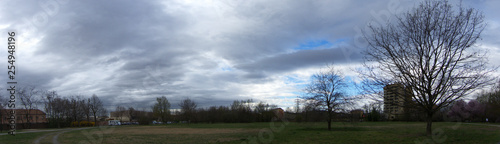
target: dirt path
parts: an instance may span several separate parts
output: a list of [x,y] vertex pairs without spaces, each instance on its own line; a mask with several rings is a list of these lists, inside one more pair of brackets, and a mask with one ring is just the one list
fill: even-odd
[[[40,141],[45,138],[49,136],[53,135],[52,139],[52,143],[55,144],[59,144],[57,139],[60,134],[76,130],[88,129],[90,128],[74,128],[70,129],[64,129],[50,130],[53,131],[59,131],[57,132],[49,133],[37,138],[33,143],[36,144],[40,144]],[[35,132],[44,132],[42,131],[32,131]],[[48,130],[43,130],[46,131]]]
[[[52,129],[48,130],[36,130],[21,132],[16,132],[16,134],[28,133],[43,132],[56,131],[65,130],[63,129]],[[0,135],[6,135],[9,133],[0,133]]]

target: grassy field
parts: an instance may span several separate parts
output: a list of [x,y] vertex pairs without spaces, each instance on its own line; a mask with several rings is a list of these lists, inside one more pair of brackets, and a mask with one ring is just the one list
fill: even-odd
[[455,123],[433,123],[434,136],[428,137],[424,135],[425,127],[425,123],[417,122],[376,122],[346,123],[333,123],[332,131],[326,130],[326,123],[290,123],[286,124],[278,122],[273,123],[247,123],[225,124],[183,124],[163,125],[141,126],[125,126],[94,128],[82,130],[76,130],[64,132],[46,132],[19,134],[14,137],[6,135],[0,136],[0,143],[32,143],[37,139],[42,143],[52,143],[54,135],[58,135],[58,141],[61,143],[108,143],[112,144],[131,143],[235,143],[291,143],[413,143],[496,143],[500,142],[500,127],[477,124]]

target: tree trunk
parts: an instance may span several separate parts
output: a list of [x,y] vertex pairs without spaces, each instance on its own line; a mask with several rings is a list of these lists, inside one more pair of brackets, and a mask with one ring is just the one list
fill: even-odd
[[433,114],[432,113],[428,113],[427,117],[427,121],[426,134],[427,136],[431,136],[432,135],[432,131],[431,126],[432,128],[432,118]]
[[331,128],[331,119],[329,119],[328,122],[328,129],[330,132]]
[[98,126],[96,119],[96,114],[94,112],[94,126]]
[[330,109],[328,111],[328,121],[327,119],[328,125],[328,129],[330,132],[331,128],[332,114],[332,113]]

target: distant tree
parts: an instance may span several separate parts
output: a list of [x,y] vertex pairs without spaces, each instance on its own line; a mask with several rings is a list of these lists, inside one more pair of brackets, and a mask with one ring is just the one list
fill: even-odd
[[102,110],[98,111],[97,115],[99,115],[97,116],[101,118],[100,120],[106,120],[102,118],[108,118],[106,117],[110,116],[107,114],[109,114],[107,109],[103,107]]
[[479,118],[482,118],[484,114],[485,108],[485,106],[477,101],[478,100],[472,100],[468,102],[468,103],[463,100],[460,100],[455,102],[448,113],[448,116],[452,118],[457,121],[483,121]]
[[46,108],[49,108],[51,112],[50,111],[49,119],[49,123],[51,127],[55,127],[59,128],[69,126],[71,116],[70,101],[66,98],[62,98],[56,93],[54,93],[48,96],[48,103],[46,103]]
[[69,102],[66,108],[68,109],[69,113],[71,119],[69,119],[70,121],[75,122],[82,121],[86,115],[87,110],[84,110],[88,107],[87,106],[85,103],[85,99],[83,99],[81,95],[74,95],[68,100]]
[[64,123],[65,111],[67,111],[67,99],[63,99],[58,95],[56,91],[46,91],[45,93],[44,91],[45,111],[46,111],[49,123],[49,127],[55,127],[60,128],[65,125]]
[[252,98],[247,100],[242,100],[240,101],[236,100],[230,105],[232,114],[232,119],[231,117],[232,122],[252,122],[255,120],[253,119],[252,118],[252,114],[251,105],[253,102]]
[[393,82],[400,83],[412,91],[412,98],[418,108],[425,112],[427,116],[427,126],[426,131],[427,135],[431,135],[432,118],[435,113],[478,88],[482,88],[490,82],[489,73],[493,70],[486,68],[487,60],[485,56],[472,49],[484,28],[483,15],[475,9],[459,7],[455,10],[446,0],[436,1],[427,0],[415,8],[396,16],[396,20],[382,26],[369,26],[370,34],[364,35],[370,46],[366,52],[365,67],[369,72],[362,75],[370,82],[379,83],[375,85],[384,86]]
[[277,108],[277,106],[275,105],[271,105],[267,103],[261,102],[260,102],[255,106],[254,111],[255,115],[256,113],[256,120],[260,122],[266,122],[272,120],[272,119],[274,115],[272,111],[270,110]]
[[208,115],[208,117],[207,115],[208,120],[207,122],[214,123],[219,122],[223,121],[218,119],[220,119],[219,115],[221,114],[219,112],[218,114],[217,107],[218,106],[210,106],[207,111]]
[[482,121],[482,119],[480,119],[484,117],[485,107],[486,109],[485,105],[484,105],[476,100],[470,100],[467,104],[467,105],[466,109],[470,112],[471,116],[471,120],[474,121]]
[[130,121],[131,121],[137,118],[137,112],[133,107],[129,107],[127,113],[128,111],[129,118],[130,116]]
[[[319,108],[320,102],[315,100],[305,99],[302,104],[303,104],[303,116],[305,121],[317,121],[319,119],[323,120],[323,118],[318,117],[317,113],[321,110]],[[305,98],[307,98],[306,96]]]
[[102,102],[97,95],[93,94],[87,101],[88,107],[94,118],[95,127],[96,126],[98,126],[97,122],[97,118],[99,114],[100,113],[105,110]]
[[450,117],[457,121],[462,121],[469,118],[470,114],[466,109],[466,107],[467,103],[463,100],[459,100],[454,103],[454,104],[451,108],[448,114],[449,116]]
[[377,107],[372,107],[369,118],[371,122],[372,121],[379,121],[381,118],[381,114],[380,109],[375,108]]
[[270,106],[268,104],[266,105],[265,103],[261,102],[259,102],[255,107],[255,112],[258,113],[262,113],[268,110],[266,109]]
[[339,72],[332,66],[328,66],[326,70],[323,70],[318,73],[313,75],[311,83],[307,85],[304,91],[307,93],[306,99],[308,99],[314,102],[327,113],[328,130],[331,130],[331,123],[335,112],[341,110],[345,104],[348,104],[348,100],[344,94],[342,93],[342,89],[346,87],[345,79],[343,75]]
[[147,111],[146,108],[144,108],[140,111],[137,111],[137,117],[139,124],[143,125],[147,125],[148,124],[154,120],[153,113],[151,111]]
[[157,102],[153,107],[153,115],[156,117],[160,118],[162,122],[167,122],[167,121],[170,116],[170,109],[171,105],[168,100],[165,96],[162,96],[157,98]]
[[489,119],[488,122],[500,122],[500,81],[498,81],[496,86],[492,89],[481,94],[477,97],[478,102],[479,102],[484,105],[485,105],[485,112],[484,119],[488,118]]
[[23,86],[25,87],[21,87],[17,90],[17,94],[20,100],[22,106],[25,111],[21,119],[25,122],[22,123],[24,123],[23,127],[27,128],[31,128],[33,118],[32,113],[32,111],[38,108],[37,106],[41,101],[42,96],[41,95],[43,91],[35,88],[34,86]]
[[125,116],[127,112],[126,113],[126,108],[122,106],[117,106],[115,110],[115,114],[120,120],[121,122],[123,118]]
[[86,117],[86,121],[89,122],[90,122],[90,118],[91,112],[90,105],[87,103],[89,102],[87,98],[87,100],[84,99],[84,96],[82,96],[82,100],[79,102],[81,103],[80,106],[82,108],[80,108],[85,116]]
[[189,121],[189,122],[193,121],[195,116],[197,104],[192,100],[188,98],[187,98],[183,100],[178,104],[181,108],[181,114],[183,117],[183,119]]
[[49,119],[54,117],[54,109],[52,103],[55,98],[58,97],[57,92],[55,91],[46,91],[45,93],[44,91],[44,96],[43,98],[45,102],[45,110],[49,118]]
[[[7,120],[4,119],[4,115],[1,114],[5,113],[7,114],[8,113],[8,109],[6,109],[8,106],[8,101],[6,97],[3,96],[5,95],[0,94],[0,124],[1,124],[5,123],[3,122]],[[1,125],[0,126],[0,132],[4,131],[3,130],[3,126]]]
[[369,104],[365,104],[363,107],[364,111],[365,109],[366,116],[366,120],[369,121],[380,121],[382,116],[381,113],[381,111],[380,104],[375,103],[371,103]]

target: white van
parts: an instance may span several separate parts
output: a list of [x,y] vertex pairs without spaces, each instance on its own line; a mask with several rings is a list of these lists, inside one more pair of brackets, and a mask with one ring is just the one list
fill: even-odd
[[108,123],[109,126],[121,125],[120,121],[118,120],[109,120]]

